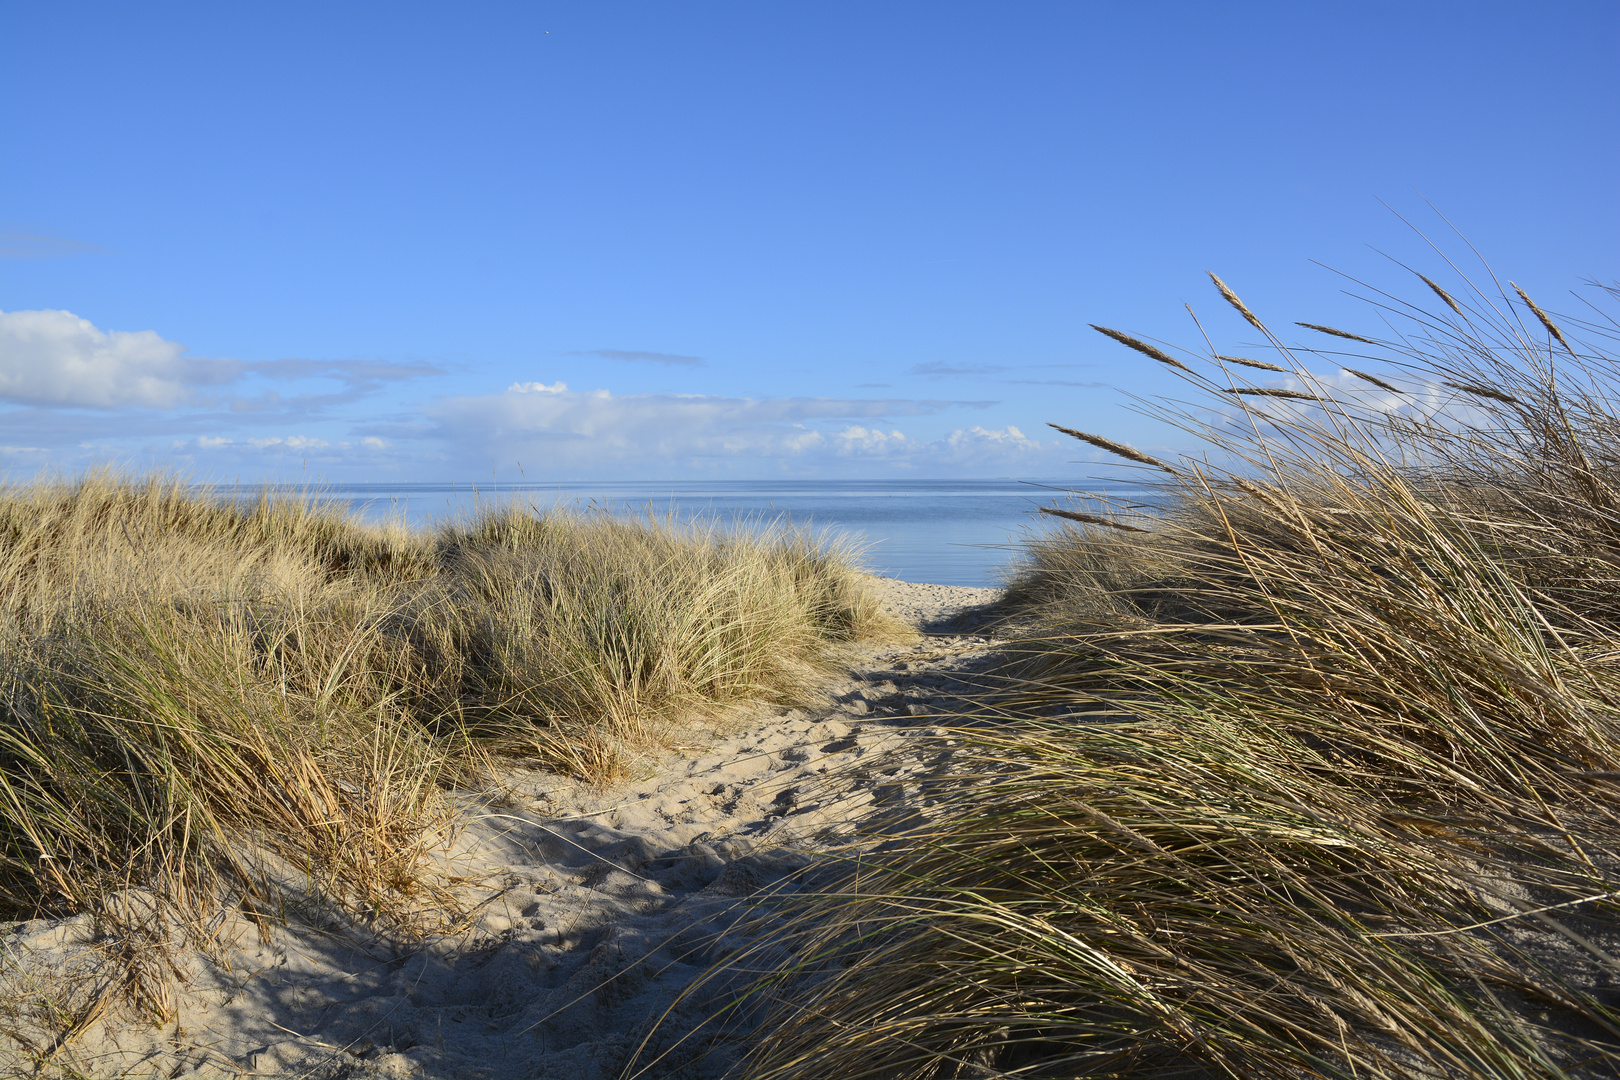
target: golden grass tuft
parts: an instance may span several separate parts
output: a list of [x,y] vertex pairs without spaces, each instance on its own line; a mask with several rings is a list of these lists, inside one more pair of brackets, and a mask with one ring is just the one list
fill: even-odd
[[756,990],[774,1005],[751,1061],[753,1078],[838,1077],[1538,1077],[1615,1076],[1620,1064],[1620,813],[1613,798],[1620,760],[1620,419],[1612,410],[1616,365],[1603,355],[1552,378],[1554,353],[1503,324],[1456,319],[1396,360],[1419,379],[1501,388],[1458,416],[1379,411],[1323,393],[1318,409],[1268,417],[1240,398],[1243,426],[1185,409],[1171,414],[1227,460],[1157,482],[1164,510],[1145,535],[1068,525],[1030,544],[1009,596],[1029,630],[1005,672],[1005,690],[925,753],[941,755],[912,817],[844,852],[841,873],[798,906],[773,947],[790,957]]
[[684,714],[748,696],[793,701],[836,643],[889,630],[842,551],[785,528],[750,534],[600,513],[492,509],[428,533],[362,525],[318,500],[197,491],[172,478],[93,474],[76,481],[47,481],[0,490],[0,908],[17,917],[96,910],[138,886],[179,916],[200,915],[226,899],[260,914],[280,910],[289,892],[401,928],[424,928],[449,909],[424,857],[452,828],[446,786],[479,781],[494,754],[517,754],[591,780],[611,780],[629,757],[670,737]]

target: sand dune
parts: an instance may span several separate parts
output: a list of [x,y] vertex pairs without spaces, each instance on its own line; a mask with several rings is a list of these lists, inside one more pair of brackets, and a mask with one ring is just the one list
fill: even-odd
[[[312,908],[260,926],[238,913],[221,919],[208,950],[172,940],[147,917],[147,962],[169,994],[175,1020],[159,1030],[132,1017],[106,980],[118,969],[106,956],[111,940],[90,917],[14,924],[4,936],[6,997],[16,1002],[51,998],[89,1013],[66,1037],[48,1032],[37,1009],[10,1016],[0,1051],[17,1068],[47,1053],[55,1064],[91,1076],[414,1076],[495,1078],[718,1077],[734,1065],[747,1040],[747,1017],[722,1011],[748,973],[723,971],[727,959],[757,940],[774,919],[770,894],[790,894],[817,847],[905,801],[929,763],[906,748],[961,696],[974,693],[975,674],[995,644],[983,631],[998,591],[870,579],[891,612],[923,630],[917,644],[854,650],[816,708],[734,710],[711,736],[645,762],[637,780],[605,791],[542,772],[512,770],[498,793],[464,798],[456,836],[438,856],[470,918],[458,931],[401,941],[332,922]],[[121,898],[133,926],[150,914],[138,894]]]

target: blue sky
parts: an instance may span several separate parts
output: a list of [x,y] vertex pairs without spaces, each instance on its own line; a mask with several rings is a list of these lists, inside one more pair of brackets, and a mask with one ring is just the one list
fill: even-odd
[[1556,310],[1584,280],[1620,277],[1620,4],[1598,3],[1007,3],[43,4],[2,1],[0,15],[0,471],[15,477],[108,461],[179,468],[203,479],[467,481],[679,478],[1065,476],[1094,455],[1043,426],[1053,420],[1163,452],[1180,436],[1128,411],[1128,397],[1177,393],[1165,371],[1090,331],[1089,322],[1192,346],[1186,300],[1232,349],[1255,336],[1214,298],[1203,271],[1216,270],[1268,321],[1378,325],[1319,262],[1416,297],[1388,253],[1446,280],[1444,266],[1390,208],[1413,220],[1460,260],[1468,251],[1426,204],[1433,203],[1502,272]]

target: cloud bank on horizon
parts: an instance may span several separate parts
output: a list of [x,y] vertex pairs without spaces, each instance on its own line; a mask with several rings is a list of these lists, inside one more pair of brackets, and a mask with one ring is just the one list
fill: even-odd
[[[993,427],[959,418],[993,409],[996,401],[887,397],[741,397],[694,393],[577,391],[564,382],[520,381],[488,394],[426,393],[407,403],[384,401],[401,384],[444,377],[445,368],[422,363],[288,359],[254,362],[189,356],[184,346],[152,331],[103,330],[69,311],[0,311],[0,401],[13,407],[0,413],[0,467],[13,474],[96,465],[175,466],[203,473],[285,478],[291,463],[333,479],[434,479],[486,472],[491,462],[558,479],[872,475],[961,476],[1038,475],[1060,468],[1074,454],[1058,440],[1035,440],[1011,423]],[[604,349],[575,355],[696,367],[698,357]],[[932,419],[931,433],[904,430],[910,421]],[[293,392],[269,387],[268,383],[292,384]]]

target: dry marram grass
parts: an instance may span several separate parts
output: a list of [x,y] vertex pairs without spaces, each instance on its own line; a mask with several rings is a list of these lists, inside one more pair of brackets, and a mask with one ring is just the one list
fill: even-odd
[[[1233,462],[1223,470],[1190,458],[1158,486],[1164,510],[1147,534],[1066,525],[1028,548],[1010,599],[1038,628],[1022,641],[1002,694],[953,734],[952,763],[927,792],[932,805],[899,834],[879,833],[847,854],[848,873],[805,905],[779,947],[792,957],[759,991],[779,1003],[753,1060],[753,1077],[1610,1077],[1620,1070],[1620,858],[1614,777],[1620,776],[1620,477],[1612,359],[1585,349],[1553,376],[1555,354],[1510,320],[1475,320],[1446,294],[1448,317],[1425,316],[1430,333],[1392,360],[1423,381],[1489,388],[1462,416],[1373,411],[1315,384],[1320,401],[1273,417],[1203,375],[1188,376],[1226,415],[1165,412]],[[1256,328],[1265,325],[1217,278],[1223,296]]]
[[889,630],[840,551],[786,529],[755,535],[603,514],[494,508],[431,533],[363,526],[318,501],[199,492],[171,479],[92,475],[76,482],[41,482],[0,492],[0,906],[15,917],[103,910],[137,885],[168,910],[198,918],[223,899],[272,915],[293,895],[406,928],[446,915],[423,856],[451,828],[445,786],[479,780],[491,754],[516,754],[589,779],[610,779],[630,754],[664,740],[685,712],[744,697],[794,700],[835,643]]

